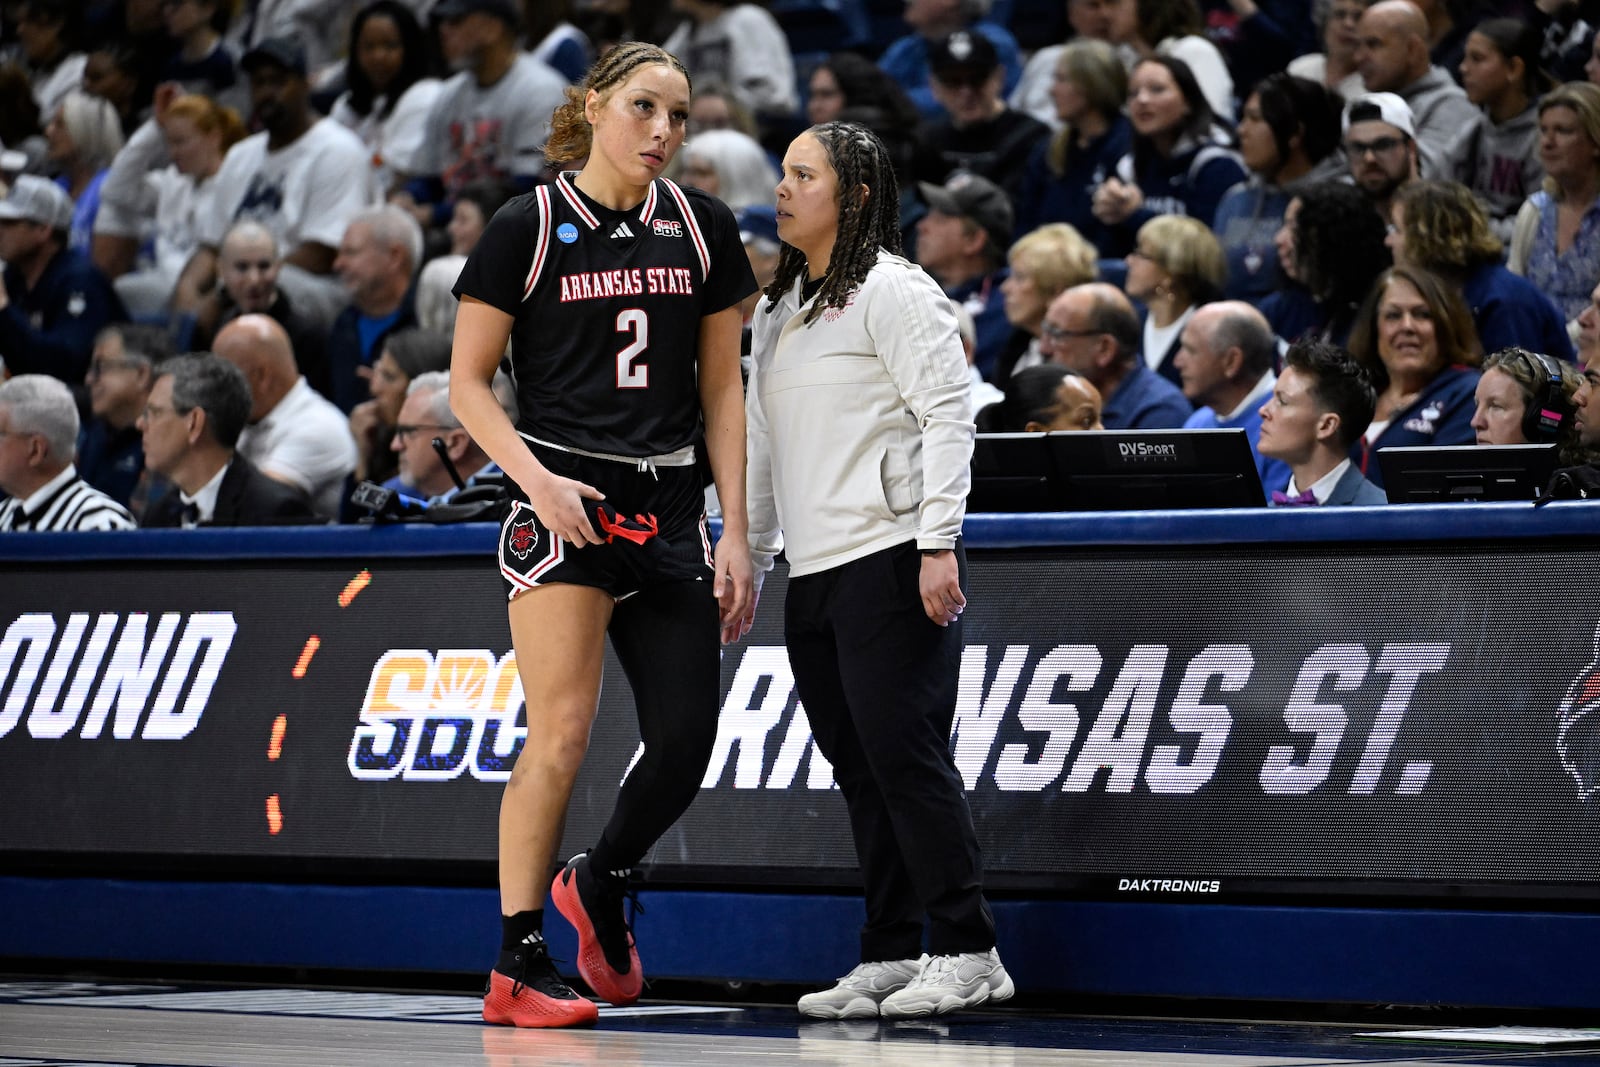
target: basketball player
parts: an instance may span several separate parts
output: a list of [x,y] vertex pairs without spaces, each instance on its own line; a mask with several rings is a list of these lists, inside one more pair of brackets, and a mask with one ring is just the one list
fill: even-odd
[[928,1016],[1009,998],[1014,986],[999,959],[975,831],[949,747],[962,650],[965,556],[960,542],[974,438],[968,371],[954,316],[937,282],[899,255],[898,189],[887,151],[877,136],[858,125],[832,121],[800,134],[788,148],[777,193],[777,230],[786,247],[755,315],[749,397],[751,538],[764,573],[781,540],[790,562],[784,633],[798,694],[847,805],[867,897],[860,961],[835,987],[800,998],[799,1011],[815,1018]]
[[[679,60],[653,45],[627,42],[601,58],[555,113],[546,155],[556,165],[588,156],[585,166],[512,201],[495,216],[461,272],[450,403],[466,429],[513,481],[514,499],[500,538],[499,567],[510,597],[509,620],[526,702],[527,738],[502,800],[499,828],[502,948],[483,1003],[486,1022],[537,1027],[593,1024],[598,1009],[561,981],[541,937],[545,889],[597,705],[607,634],[633,689],[644,751],[624,781],[612,816],[594,847],[562,868],[550,892],[579,935],[578,973],[599,996],[621,1006],[639,998],[643,975],[624,909],[628,873],[695,798],[715,739],[719,697],[719,634],[736,635],[752,592],[745,504],[739,302],[756,288],[733,216],[722,203],[659,176],[683,142],[691,94],[687,74]],[[703,480],[693,457],[702,432],[724,514],[722,537],[712,552],[704,514]],[[510,338],[520,417],[513,425],[494,398],[489,383]]]

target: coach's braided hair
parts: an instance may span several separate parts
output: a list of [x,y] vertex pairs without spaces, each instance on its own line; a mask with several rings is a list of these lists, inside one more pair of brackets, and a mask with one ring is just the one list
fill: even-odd
[[[825,308],[843,308],[876,261],[879,247],[898,255],[902,250],[899,214],[899,190],[889,152],[877,135],[861,125],[836,121],[811,127],[807,132],[818,140],[838,179],[839,217],[827,275],[805,321],[810,322]],[[777,307],[777,303],[807,271],[807,259],[801,251],[785,243],[773,281],[766,288],[769,315]],[[859,194],[862,185],[869,189],[865,198]]]
[[581,83],[565,88],[565,101],[552,113],[551,132],[544,150],[547,164],[556,167],[586,157],[592,149],[592,128],[585,116],[585,101],[590,90],[596,91],[603,100],[640,68],[652,64],[666,65],[690,80],[689,72],[678,58],[658,46],[642,42],[627,42],[616,47],[594,63]]

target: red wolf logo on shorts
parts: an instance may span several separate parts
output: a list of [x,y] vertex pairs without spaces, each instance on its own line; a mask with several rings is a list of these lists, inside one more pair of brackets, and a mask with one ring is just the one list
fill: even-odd
[[512,524],[508,543],[511,551],[520,560],[526,560],[538,543],[538,531],[532,519]]

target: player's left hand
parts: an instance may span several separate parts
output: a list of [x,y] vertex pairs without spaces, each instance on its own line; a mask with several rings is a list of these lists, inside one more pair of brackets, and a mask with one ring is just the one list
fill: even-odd
[[718,539],[714,552],[714,579],[713,592],[719,603],[722,644],[730,644],[740,639],[749,628],[748,623],[754,595],[753,566],[746,538],[725,535]]
[[958,562],[954,550],[944,550],[934,553],[922,555],[919,583],[919,590],[926,615],[937,625],[945,627],[959,618],[966,605],[966,599],[960,587]]

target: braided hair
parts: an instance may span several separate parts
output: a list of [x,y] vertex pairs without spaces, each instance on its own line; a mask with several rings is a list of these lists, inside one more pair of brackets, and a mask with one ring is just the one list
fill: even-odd
[[[826,308],[843,308],[876,262],[879,248],[898,255],[902,250],[899,210],[899,190],[891,157],[880,137],[861,125],[834,120],[811,128],[805,132],[817,140],[837,177],[839,218],[826,278],[805,320],[808,324]],[[806,256],[799,250],[784,243],[773,281],[765,288],[770,315],[779,301],[807,272]],[[866,196],[856,195],[863,185],[870,191]]]
[[553,111],[550,135],[544,150],[547,163],[555,167],[586,157],[591,152],[593,130],[585,116],[585,104],[588,91],[595,90],[603,101],[641,67],[656,64],[664,65],[681,74],[688,83],[691,78],[684,64],[676,57],[658,46],[642,42],[627,42],[616,47],[594,63],[581,83],[565,88],[565,102]]

